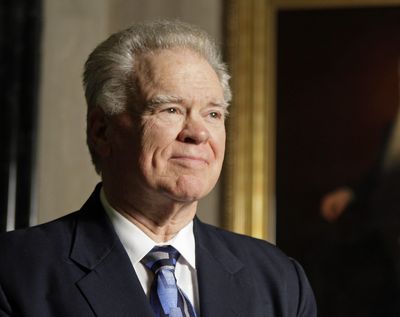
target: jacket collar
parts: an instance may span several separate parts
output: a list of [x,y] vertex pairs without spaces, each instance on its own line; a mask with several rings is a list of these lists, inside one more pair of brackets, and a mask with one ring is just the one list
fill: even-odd
[[254,299],[254,287],[250,282],[250,276],[245,266],[228,248],[218,233],[219,229],[202,223],[196,218],[194,222],[194,228],[196,243],[196,255],[199,289],[201,316],[250,316],[251,306]]
[[70,258],[89,273],[76,283],[97,316],[134,316],[153,317],[152,311],[127,254],[117,236],[108,217],[103,209],[99,199],[100,185],[98,185],[94,192],[79,212]]

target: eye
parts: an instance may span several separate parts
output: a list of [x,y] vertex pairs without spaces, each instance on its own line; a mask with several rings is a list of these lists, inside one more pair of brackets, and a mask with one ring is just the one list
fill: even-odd
[[207,115],[213,119],[220,119],[222,118],[222,114],[220,112],[216,111],[212,111]]
[[170,114],[175,114],[179,113],[179,110],[177,108],[173,107],[169,107],[165,109],[162,111]]

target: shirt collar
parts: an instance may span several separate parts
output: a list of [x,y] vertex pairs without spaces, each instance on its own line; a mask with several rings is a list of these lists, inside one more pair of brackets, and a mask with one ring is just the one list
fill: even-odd
[[137,263],[156,245],[171,245],[178,250],[181,255],[189,264],[192,268],[196,269],[195,252],[195,241],[193,231],[193,221],[191,221],[177,233],[177,235],[170,240],[164,243],[157,243],[149,237],[136,225],[130,221],[110,205],[102,187],[100,194],[100,200],[106,212],[109,217],[120,240],[127,252],[134,266]]

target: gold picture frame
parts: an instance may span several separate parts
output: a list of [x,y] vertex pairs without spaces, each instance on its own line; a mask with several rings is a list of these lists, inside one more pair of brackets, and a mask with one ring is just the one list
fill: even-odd
[[400,0],[231,0],[225,2],[227,41],[227,60],[232,76],[231,84],[233,92],[233,99],[227,129],[227,153],[224,174],[222,226],[230,230],[275,242],[275,121],[276,95],[275,70],[276,32],[277,12],[282,9],[333,8],[348,7],[386,6],[399,5]]

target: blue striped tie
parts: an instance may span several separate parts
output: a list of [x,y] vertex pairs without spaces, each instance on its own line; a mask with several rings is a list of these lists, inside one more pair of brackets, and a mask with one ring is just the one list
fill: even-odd
[[145,266],[155,274],[154,280],[150,292],[150,302],[156,317],[196,317],[193,307],[187,297],[177,285],[175,275],[175,266],[180,254],[176,249],[169,245],[170,246],[155,246],[141,261]]

